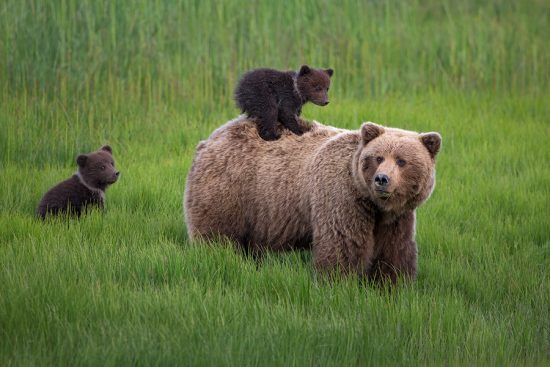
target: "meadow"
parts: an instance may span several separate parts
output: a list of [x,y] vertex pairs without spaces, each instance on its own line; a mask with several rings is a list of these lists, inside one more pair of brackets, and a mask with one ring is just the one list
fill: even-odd
[[[191,1],[2,0],[0,8],[0,365],[335,365],[550,365],[550,32],[549,1],[338,1]],[[419,131],[440,131],[444,141],[437,163],[437,186],[432,196],[417,212],[418,280],[390,291],[365,284],[352,276],[327,281],[313,270],[309,252],[269,253],[260,264],[224,246],[189,243],[183,219],[182,203],[185,180],[197,143],[238,113],[231,96],[238,77],[249,68],[264,66],[294,70],[304,63],[335,69],[329,107],[304,107],[303,117],[354,130],[364,121]],[[76,154],[97,149],[103,144],[111,144],[122,178],[107,191],[107,211],[75,220],[37,221],[33,212],[43,192],[76,171]]]

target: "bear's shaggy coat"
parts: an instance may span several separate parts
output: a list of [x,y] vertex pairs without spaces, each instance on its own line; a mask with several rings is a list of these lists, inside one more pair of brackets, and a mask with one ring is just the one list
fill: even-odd
[[105,192],[106,188],[117,181],[120,172],[115,169],[111,146],[105,145],[100,150],[87,154],[82,154],[77,157],[78,170],[75,175],[51,188],[42,198],[36,210],[36,215],[42,219],[50,215],[63,215],[67,214],[79,217],[83,213],[90,207],[95,206],[104,209]]
[[333,74],[333,69],[313,69],[304,64],[298,72],[292,71],[283,72],[271,69],[257,69],[247,72],[240,80],[235,91],[235,99],[238,107],[251,118],[256,121],[259,134],[264,140],[277,140],[280,136],[277,130],[277,121],[295,134],[300,135],[305,131],[306,125],[300,123],[299,118],[303,105],[308,102],[323,106],[329,104],[328,91],[330,87],[330,78]]
[[223,235],[254,251],[265,249],[280,250],[299,247],[312,248],[314,262],[317,268],[324,271],[338,268],[346,272],[355,272],[370,279],[389,278],[395,282],[399,274],[413,279],[416,273],[415,209],[430,196],[435,184],[435,157],[440,149],[441,137],[436,133],[419,134],[414,132],[388,128],[371,123],[364,124],[359,131],[340,130],[314,122],[310,131],[298,137],[285,131],[279,141],[268,143],[259,138],[254,123],[241,116],[219,128],[205,141],[199,143],[187,180],[184,205],[187,228],[191,238],[213,238]]

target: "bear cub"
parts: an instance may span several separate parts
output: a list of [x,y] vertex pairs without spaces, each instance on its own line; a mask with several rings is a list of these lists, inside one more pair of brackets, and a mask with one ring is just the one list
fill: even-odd
[[86,212],[89,207],[97,206],[102,209],[104,208],[105,195],[105,191],[108,186],[116,182],[120,173],[115,167],[115,163],[112,154],[111,146],[105,145],[97,151],[86,154],[82,154],[77,157],[78,170],[72,177],[60,183],[49,190],[43,197],[40,202],[36,211],[36,215],[42,219],[49,215],[68,215],[80,217],[81,214]]
[[306,130],[299,118],[303,105],[308,102],[321,106],[325,106],[329,103],[328,96],[328,91],[330,87],[330,78],[333,74],[333,69],[314,69],[304,64],[298,72],[294,71],[279,71],[271,69],[256,69],[245,73],[239,82],[235,91],[235,99],[238,107],[251,118],[255,120],[260,137],[267,141],[276,140],[281,136],[277,129],[277,121],[296,135],[302,135]]

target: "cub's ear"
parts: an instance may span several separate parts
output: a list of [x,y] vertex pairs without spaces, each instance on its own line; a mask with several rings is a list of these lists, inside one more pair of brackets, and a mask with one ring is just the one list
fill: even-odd
[[84,167],[87,161],[88,157],[87,155],[83,154],[82,154],[78,156],[76,161],[79,167]]
[[325,70],[325,72],[330,76],[328,77],[332,77],[333,73],[334,75],[334,70],[330,68],[328,69]]
[[112,149],[109,145],[105,145],[103,146],[102,146],[100,150],[106,151],[110,153],[111,155],[112,153]]
[[307,65],[302,65],[299,71],[298,75],[301,76],[305,75],[311,72],[311,68]]
[[365,145],[367,144],[374,139],[384,133],[385,129],[381,126],[371,122],[365,122],[361,127],[361,134],[362,144]]
[[433,159],[438,153],[440,149],[442,139],[439,133],[433,132],[429,132],[431,133],[424,133],[420,135],[420,139],[423,144],[427,149],[430,154],[430,155]]

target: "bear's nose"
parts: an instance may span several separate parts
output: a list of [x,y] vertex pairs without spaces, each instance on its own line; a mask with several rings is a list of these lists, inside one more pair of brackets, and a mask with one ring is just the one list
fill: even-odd
[[120,172],[118,171],[114,174],[118,177],[120,174]]
[[375,185],[381,187],[386,187],[389,183],[390,179],[387,175],[383,174],[377,174],[375,177],[374,182],[375,180]]
[[325,101],[323,104],[323,106],[325,106],[329,104],[329,101]]

